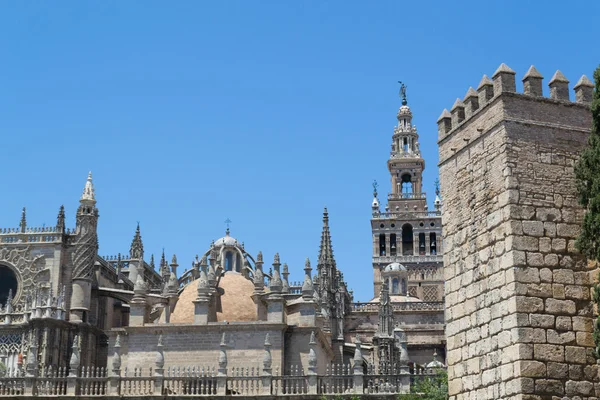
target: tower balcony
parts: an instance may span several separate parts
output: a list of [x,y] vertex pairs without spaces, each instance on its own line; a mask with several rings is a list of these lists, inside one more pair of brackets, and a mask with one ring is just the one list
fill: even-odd
[[414,193],[410,192],[412,193],[388,193],[388,200],[393,200],[412,199],[426,199],[426,193],[422,192],[423,193]]
[[434,263],[443,263],[443,255],[439,254],[434,255],[407,255],[385,256],[374,256],[372,260],[373,264],[389,264],[395,262],[402,264]]

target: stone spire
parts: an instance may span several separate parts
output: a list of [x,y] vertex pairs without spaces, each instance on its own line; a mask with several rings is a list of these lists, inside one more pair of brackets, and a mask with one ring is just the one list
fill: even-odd
[[307,256],[305,263],[305,269],[304,267],[305,274],[304,281],[302,287],[302,296],[305,301],[312,301],[314,293],[314,288],[311,275],[312,269],[309,258]]
[[283,274],[282,289],[282,293],[289,293],[290,290],[288,276],[289,278],[289,269],[287,263],[283,263],[283,271],[282,276]]
[[263,257],[262,252],[259,251],[256,260],[255,265],[254,278],[253,282],[255,287],[254,292],[256,294],[260,294],[264,293],[264,286]]
[[176,274],[176,270],[178,266],[177,259],[176,255],[173,255],[171,265],[171,273],[169,277],[168,288],[168,292],[173,295],[174,294],[176,295],[178,291],[179,286]]
[[22,212],[20,223],[20,232],[23,233],[26,231],[27,224],[26,219],[26,207],[23,207]]
[[277,252],[274,257],[273,266],[274,271],[271,279],[269,283],[269,288],[272,293],[281,293],[283,288],[283,284],[281,279],[280,270],[281,263],[280,262],[280,258]]
[[199,263],[200,269],[200,274],[198,280],[199,280],[197,290],[197,298],[200,300],[208,300],[210,296],[210,289],[207,271],[208,266],[206,256],[203,256]]
[[88,175],[87,179],[80,201],[96,202],[95,197],[95,192],[92,179],[92,172],[90,171]]
[[168,282],[169,277],[170,273],[169,267],[165,256],[164,248],[163,248],[160,262],[159,266],[159,270],[162,277],[165,282]]
[[65,231],[65,212],[64,205],[61,205],[57,218],[57,224],[56,228],[57,232],[64,233]]
[[97,224],[99,216],[96,206],[95,196],[90,174],[88,177],[76,216],[75,244],[72,259],[73,263],[72,276],[71,301],[70,306],[71,315],[70,321],[84,321],[90,309],[91,288],[92,282],[95,278],[94,273],[98,247]]
[[378,334],[379,336],[390,337],[393,335],[394,326],[393,311],[390,301],[389,289],[387,280],[384,280],[381,290],[380,294],[379,305],[379,319]]
[[140,230],[140,226],[138,222],[135,234],[130,247],[130,258],[133,259],[141,259],[144,250],[143,249],[143,244],[141,235]]
[[333,253],[331,237],[329,227],[329,220],[327,208],[325,208],[323,215],[323,224],[318,262],[317,267],[318,285],[317,283],[318,296],[321,302],[323,308],[327,308],[324,314],[329,314],[330,301],[332,301],[334,294],[335,272],[337,269]]

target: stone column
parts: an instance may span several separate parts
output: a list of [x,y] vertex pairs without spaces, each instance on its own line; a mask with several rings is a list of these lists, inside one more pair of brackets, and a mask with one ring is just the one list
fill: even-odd
[[311,332],[309,346],[310,348],[308,358],[308,395],[316,395],[318,390],[317,365],[317,359],[316,348],[317,344],[316,342],[315,331]]
[[109,377],[109,381],[108,394],[112,396],[118,396],[120,393],[120,379],[121,373],[120,338],[120,334],[117,334],[115,341],[114,349],[114,353],[112,359],[112,368],[111,373]]
[[364,394],[363,357],[361,349],[361,343],[360,339],[358,335],[356,335],[355,343],[356,347],[353,362],[354,360],[353,371],[353,394]]
[[154,379],[154,386],[155,390],[154,395],[163,395],[164,367],[164,363],[165,363],[163,351],[163,337],[161,333],[158,338],[158,342],[157,347],[155,360]]
[[271,345],[270,340],[269,333],[267,333],[265,339],[264,348],[263,367],[261,377],[261,386],[260,395],[271,395],[272,381],[272,366]]
[[73,396],[77,395],[77,379],[79,375],[80,360],[79,347],[79,336],[75,335],[73,339],[72,352],[69,365],[69,373],[67,377],[67,390],[66,394],[69,396]]
[[226,335],[227,334],[223,333],[220,345],[220,349],[218,361],[219,368],[218,369],[218,373],[216,378],[217,382],[217,395],[226,395],[227,377],[227,357],[226,350],[227,346],[226,341]]

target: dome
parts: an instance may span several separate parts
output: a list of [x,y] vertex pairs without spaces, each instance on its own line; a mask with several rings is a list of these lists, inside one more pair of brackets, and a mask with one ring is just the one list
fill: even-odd
[[225,246],[239,246],[238,240],[230,236],[228,231],[225,236],[214,241],[214,244],[215,248],[219,248]]
[[[257,311],[256,306],[251,297],[254,291],[254,286],[252,282],[241,274],[233,271],[228,271],[221,278],[219,282],[219,287],[225,292],[219,298],[217,305],[217,321],[240,322],[257,321]],[[200,280],[193,280],[180,294],[179,299],[171,316],[170,322],[174,323],[193,324],[194,320],[194,312],[195,306],[193,302],[197,296],[197,287]]]
[[386,266],[383,270],[383,272],[402,271],[407,271],[407,268],[403,265],[397,262],[395,262]]

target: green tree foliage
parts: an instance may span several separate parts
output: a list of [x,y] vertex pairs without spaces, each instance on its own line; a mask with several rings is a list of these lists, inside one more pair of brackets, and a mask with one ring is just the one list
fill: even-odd
[[[580,235],[577,240],[576,245],[578,249],[588,260],[600,262],[600,66],[594,71],[595,89],[591,105],[592,117],[592,129],[589,138],[589,145],[582,153],[580,159],[575,168],[579,201],[586,210]],[[595,352],[596,357],[600,359],[600,315],[595,322],[594,330]],[[600,285],[595,285],[593,299],[596,305],[600,305]]]
[[418,377],[411,386],[411,393],[409,394],[399,396],[399,400],[448,400],[448,382],[447,371],[439,368],[434,375],[426,375]]

